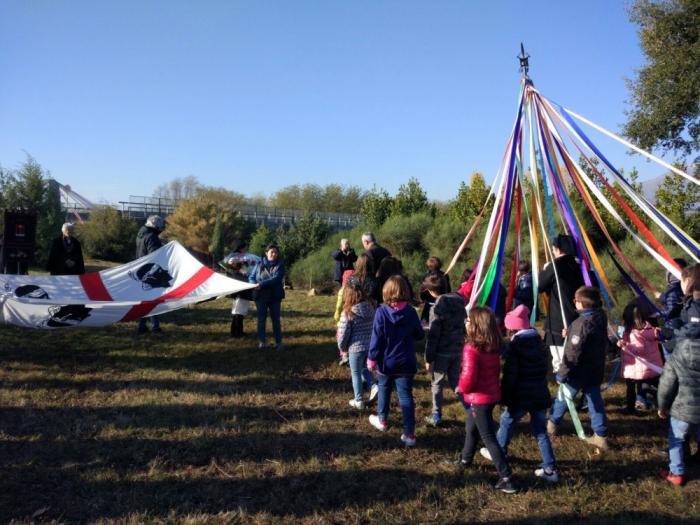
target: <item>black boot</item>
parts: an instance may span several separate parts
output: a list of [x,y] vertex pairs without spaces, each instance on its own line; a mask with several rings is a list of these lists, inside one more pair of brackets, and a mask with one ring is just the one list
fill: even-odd
[[237,324],[237,329],[238,337],[243,337],[245,336],[243,327],[244,317],[244,316],[239,314],[239,315],[234,316],[236,320]]
[[230,336],[236,338],[234,337],[238,337],[237,332],[238,334],[237,328],[238,324],[237,323],[237,317],[236,315],[232,316],[232,317],[230,329]]

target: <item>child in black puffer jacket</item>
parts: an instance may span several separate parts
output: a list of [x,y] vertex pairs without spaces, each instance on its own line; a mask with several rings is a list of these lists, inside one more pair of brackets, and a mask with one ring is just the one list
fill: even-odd
[[[547,430],[546,410],[551,406],[551,399],[547,383],[547,355],[542,338],[530,323],[530,312],[526,305],[520,305],[505,315],[505,326],[511,338],[510,343],[506,346],[501,389],[502,393],[501,403],[505,408],[501,415],[499,428],[496,437],[499,444],[506,455],[515,425],[524,415],[529,414],[532,433],[537,440],[542,458],[541,468],[535,470],[535,475],[555,484],[559,479],[555,458]],[[484,447],[480,453],[490,460],[490,455]]]

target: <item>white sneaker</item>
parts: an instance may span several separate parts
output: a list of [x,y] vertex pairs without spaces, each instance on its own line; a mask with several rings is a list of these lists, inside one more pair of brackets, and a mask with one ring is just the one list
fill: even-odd
[[416,439],[415,435],[411,436],[411,435],[402,434],[400,440],[408,447],[412,447],[416,445]]
[[535,476],[543,479],[551,483],[559,483],[559,476],[557,471],[553,469],[548,471],[543,468],[539,468],[534,471]]
[[486,447],[481,447],[483,448],[480,448],[479,452],[481,456],[490,461],[493,461],[490,453]]
[[377,397],[379,390],[378,384],[375,384],[371,386],[369,400],[370,402],[374,400]]
[[350,399],[349,404],[350,406],[359,410],[362,410],[364,407],[364,402],[360,400],[360,401],[354,399]]
[[388,426],[386,422],[381,420],[380,420],[378,416],[373,414],[369,416],[369,421],[372,426],[378,430],[383,432],[387,430]]

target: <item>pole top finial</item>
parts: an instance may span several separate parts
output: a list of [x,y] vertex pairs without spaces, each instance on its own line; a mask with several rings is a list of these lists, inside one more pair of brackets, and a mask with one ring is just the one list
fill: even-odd
[[520,64],[520,70],[525,78],[529,77],[528,76],[529,68],[529,61],[530,55],[525,53],[524,47],[521,41],[521,53],[518,57]]

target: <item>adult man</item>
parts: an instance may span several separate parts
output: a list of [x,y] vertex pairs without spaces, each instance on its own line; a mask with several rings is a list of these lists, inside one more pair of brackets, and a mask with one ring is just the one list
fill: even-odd
[[340,242],[340,248],[333,251],[331,255],[336,262],[335,265],[335,276],[334,280],[342,286],[342,276],[345,271],[354,269],[354,263],[357,259],[357,256],[354,250],[350,246],[349,239],[343,238]]
[[548,311],[544,326],[545,330],[545,343],[549,346],[552,357],[552,367],[554,372],[558,371],[563,355],[564,337],[562,333],[563,329],[571,324],[578,316],[573,300],[577,289],[584,285],[581,268],[575,257],[575,246],[573,238],[568,235],[559,234],[552,242],[552,252],[554,256],[554,261],[546,265],[539,275],[538,293],[548,293]]
[[54,239],[50,250],[47,268],[51,275],[79,275],[85,273],[81,244],[73,235],[74,231],[74,225],[70,223],[64,223],[61,230],[62,234],[58,237]]
[[[159,215],[153,215],[148,217],[147,221],[140,229],[137,234],[136,241],[136,255],[138,259],[157,250],[162,246],[162,242],[159,236],[165,229],[165,222]],[[137,333],[142,334],[148,332],[147,321],[148,318],[144,317],[139,320]],[[157,316],[151,316],[152,324],[152,332],[157,333],[162,333]]]
[[386,257],[392,255],[388,250],[377,244],[375,236],[372,232],[366,232],[362,234],[362,243],[366,254],[372,262],[373,269],[373,273],[376,273],[382,260]]

